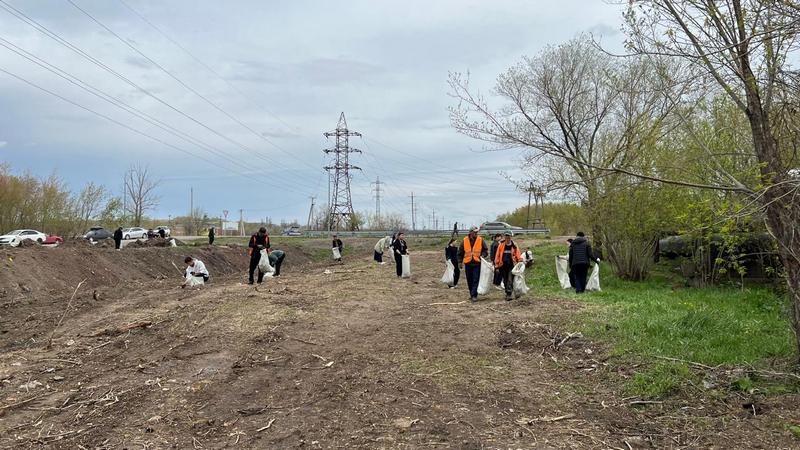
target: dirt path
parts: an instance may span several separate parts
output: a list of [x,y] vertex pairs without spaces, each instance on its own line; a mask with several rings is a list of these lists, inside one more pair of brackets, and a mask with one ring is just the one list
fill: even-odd
[[[786,447],[785,435],[771,432],[769,422],[726,409],[724,402],[704,412],[683,404],[630,404],[612,381],[622,370],[606,363],[604,347],[570,333],[569,322],[580,305],[563,300],[532,298],[506,303],[498,291],[474,305],[468,302],[465,285],[449,291],[438,284],[440,253],[414,253],[414,278],[406,280],[395,278],[393,265],[376,266],[366,259],[347,260],[345,265],[307,264],[255,288],[242,284],[243,276],[221,278],[199,292],[178,290],[172,280],[160,280],[67,315],[49,351],[42,345],[10,349],[0,355],[0,446],[7,448],[353,448],[620,448],[737,447],[748,442],[771,448]],[[711,418],[699,429],[694,420],[698,413]],[[125,326],[143,323],[149,326],[124,330]],[[40,337],[52,329],[43,322]]]

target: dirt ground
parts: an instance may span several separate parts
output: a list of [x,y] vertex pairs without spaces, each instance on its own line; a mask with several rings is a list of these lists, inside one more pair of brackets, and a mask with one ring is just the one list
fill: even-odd
[[[200,290],[180,290],[177,270],[187,249],[139,248],[122,251],[81,247],[15,249],[0,253],[0,447],[9,448],[209,449],[214,448],[621,448],[797,448],[798,441],[779,424],[798,419],[795,396],[763,399],[755,416],[733,395],[713,399],[679,398],[649,403],[625,396],[619,382],[636,370],[609,359],[607,346],[571,333],[570,321],[585,306],[571,301],[537,296],[535,285],[529,297],[505,303],[499,290],[470,305],[464,281],[452,291],[437,283],[443,267],[439,250],[412,253],[412,279],[397,279],[393,264],[378,266],[372,262],[371,245],[363,244],[340,265],[314,257],[320,249],[288,245],[282,276],[255,287],[245,284],[246,255],[243,248],[191,249],[212,271],[212,282]],[[86,279],[67,309],[76,284]]]

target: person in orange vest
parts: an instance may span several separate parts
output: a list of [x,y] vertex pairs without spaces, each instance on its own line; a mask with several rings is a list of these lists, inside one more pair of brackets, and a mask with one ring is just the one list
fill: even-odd
[[465,275],[470,293],[470,302],[477,302],[477,291],[480,278],[481,258],[488,256],[488,249],[482,238],[478,234],[478,227],[472,227],[458,249],[458,259],[463,262]]
[[512,301],[512,292],[513,288],[512,281],[512,270],[515,264],[522,261],[521,253],[517,245],[513,242],[511,230],[504,233],[504,240],[499,244],[494,262],[496,271],[502,279],[505,287],[505,301]]

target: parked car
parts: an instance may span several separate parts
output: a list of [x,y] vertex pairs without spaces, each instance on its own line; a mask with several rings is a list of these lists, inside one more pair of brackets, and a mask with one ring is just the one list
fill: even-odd
[[282,235],[285,236],[302,236],[303,234],[299,226],[293,226],[283,230]]
[[44,241],[41,243],[44,245],[57,245],[62,244],[64,240],[60,236],[54,235],[48,235]]
[[503,222],[485,222],[480,227],[480,231],[498,231],[517,230],[521,230],[522,228],[517,226],[513,226],[507,223]]
[[85,239],[91,239],[96,241],[100,240],[109,239],[113,239],[113,232],[109,231],[102,227],[91,227],[90,229],[84,236]]
[[146,235],[147,239],[151,239],[154,238],[159,237],[159,234],[157,230],[153,229],[148,229],[146,233]]
[[0,245],[8,245],[14,247],[19,245],[23,240],[31,240],[41,244],[47,237],[47,235],[39,231],[27,229],[22,229],[20,230],[14,230],[4,235],[0,236]]
[[123,231],[123,238],[127,240],[130,239],[147,239],[147,230],[143,228],[139,227],[132,227],[130,228],[125,228],[121,231]]
[[162,230],[162,228],[165,232],[165,237],[170,237],[171,231],[169,227],[165,226],[158,226],[155,228],[156,234],[158,234],[158,230]]

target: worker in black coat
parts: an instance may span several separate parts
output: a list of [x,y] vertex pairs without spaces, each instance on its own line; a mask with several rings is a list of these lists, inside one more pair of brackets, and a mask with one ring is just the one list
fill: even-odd
[[[258,232],[252,235],[248,245],[251,258],[250,257],[249,272],[249,284],[254,284],[254,273],[258,266],[261,256],[261,250],[267,250],[268,254],[270,250],[270,240],[265,227],[261,227]],[[259,268],[258,273],[258,278],[257,280],[259,284],[263,281],[264,274]]]
[[576,293],[581,293],[585,292],[587,281],[589,267],[591,262],[596,261],[591,245],[583,232],[578,232],[576,237],[572,242],[569,249],[568,258],[568,264],[571,270],[573,276]]
[[121,242],[123,238],[123,234],[122,227],[118,227],[114,232],[113,235],[113,239],[115,243],[115,249],[120,251],[121,247]]

